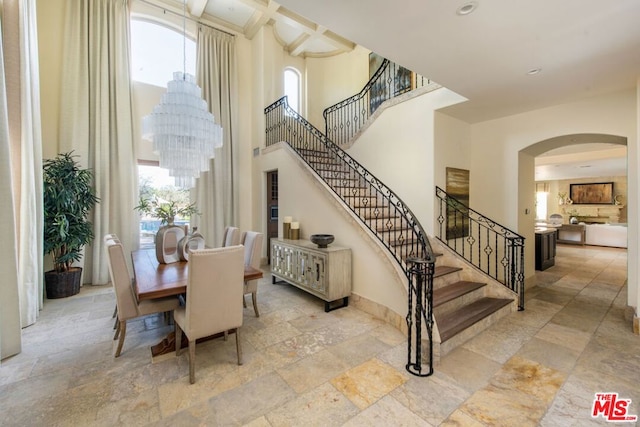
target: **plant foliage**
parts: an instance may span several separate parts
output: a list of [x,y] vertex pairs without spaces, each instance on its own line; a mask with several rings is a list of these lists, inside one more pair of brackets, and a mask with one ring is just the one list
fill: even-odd
[[92,186],[93,174],[90,169],[81,169],[79,164],[75,162],[72,152],[59,154],[55,158],[45,160],[43,164],[44,246],[44,253],[53,255],[54,269],[59,272],[68,271],[72,263],[81,259],[83,246],[92,242],[94,238],[93,225],[88,219],[90,211],[99,201]]
[[190,204],[183,203],[173,200],[168,201],[160,200],[156,197],[152,198],[145,198],[141,196],[138,205],[134,208],[141,212],[154,217],[160,219],[162,224],[169,224],[173,223],[176,217],[188,218],[192,215],[199,214],[199,213],[194,203]]

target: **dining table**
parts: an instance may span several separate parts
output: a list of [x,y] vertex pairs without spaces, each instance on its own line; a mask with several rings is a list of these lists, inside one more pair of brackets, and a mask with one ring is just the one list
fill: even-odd
[[[188,273],[188,261],[183,261],[166,264],[158,262],[154,248],[145,248],[133,251],[131,255],[134,274],[135,292],[139,301],[174,296],[184,295],[187,291]],[[175,339],[174,332],[172,332],[159,343],[151,347],[152,357],[175,351]],[[259,279],[263,277],[263,271],[246,265],[244,271],[244,281]],[[211,337],[201,338],[198,342],[217,337],[222,335],[217,334]],[[186,337],[184,334],[182,347],[187,347]]]

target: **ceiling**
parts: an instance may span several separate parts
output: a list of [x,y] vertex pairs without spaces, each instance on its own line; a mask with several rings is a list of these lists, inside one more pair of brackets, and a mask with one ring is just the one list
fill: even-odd
[[184,2],[186,1],[186,9],[192,18],[214,27],[252,39],[264,25],[271,25],[278,40],[288,53],[294,56],[313,57],[320,57],[329,56],[351,51],[355,48],[356,44],[338,35],[334,32],[303,17],[273,1],[265,0],[133,0],[142,3],[152,4],[177,13],[181,15]]
[[600,143],[590,143],[573,145],[551,150],[535,158],[535,181],[541,181],[575,179],[586,178],[608,177],[627,176],[627,148],[618,144]]
[[[469,123],[475,123],[608,93],[635,88],[640,76],[640,0],[618,0],[607,2],[600,0],[527,1],[523,0],[366,0],[281,0],[277,3],[269,0],[186,0],[188,10],[192,16],[208,24],[251,38],[265,25],[272,25],[279,41],[290,54],[296,56],[327,56],[350,51],[358,44],[414,71],[467,98],[467,102],[446,108],[444,112]],[[585,159],[576,157],[576,148],[570,153],[547,153],[547,160],[537,159],[536,174],[541,177],[564,176],[568,178],[535,178],[540,179],[561,179],[578,178],[581,174],[615,176],[626,173],[626,150],[623,157],[611,158],[607,145],[587,147],[580,144],[578,151],[592,151],[588,166]],[[182,11],[182,0],[137,0],[172,8]],[[557,166],[544,165],[550,159],[555,159]],[[472,9],[471,14],[460,13],[463,8]]]

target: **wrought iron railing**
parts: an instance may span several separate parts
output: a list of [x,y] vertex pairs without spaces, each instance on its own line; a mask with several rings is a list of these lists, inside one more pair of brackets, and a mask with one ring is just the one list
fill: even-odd
[[325,120],[325,135],[335,143],[341,146],[348,143],[360,130],[365,124],[369,118],[384,101],[425,86],[431,86],[435,89],[441,87],[430,80],[392,62],[385,58],[381,65],[361,91],[357,94],[325,109],[323,113]]
[[524,260],[525,238],[509,229],[470,208],[438,187],[436,187],[436,196],[439,201],[439,233],[436,237],[475,267],[496,280],[519,295],[518,310],[524,310]]
[[[266,140],[267,147],[279,142],[287,142],[311,168],[377,238],[388,250],[409,280],[409,293],[415,290],[415,275],[408,264],[408,259],[418,259],[430,265],[429,273],[421,279],[432,288],[435,258],[426,233],[416,217],[405,203],[390,189],[364,167],[297,113],[289,107],[286,96],[265,108]],[[421,304],[418,311],[411,305],[413,300],[409,298],[409,313],[421,313],[425,324],[431,323],[432,303],[431,298]],[[429,335],[429,344],[433,345]]]

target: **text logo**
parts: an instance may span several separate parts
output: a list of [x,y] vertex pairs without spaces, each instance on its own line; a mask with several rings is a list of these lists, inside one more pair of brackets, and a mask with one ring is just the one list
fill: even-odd
[[631,399],[623,399],[618,397],[618,393],[609,393],[596,393],[595,396],[592,409],[592,418],[602,417],[609,422],[622,422],[637,421],[637,415],[629,415],[628,412]]

